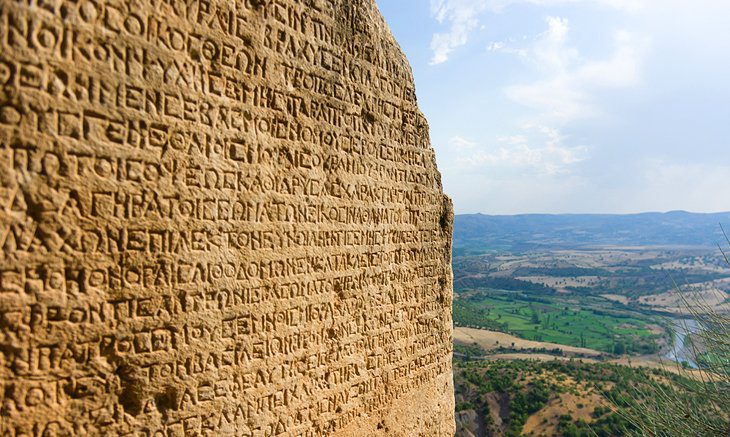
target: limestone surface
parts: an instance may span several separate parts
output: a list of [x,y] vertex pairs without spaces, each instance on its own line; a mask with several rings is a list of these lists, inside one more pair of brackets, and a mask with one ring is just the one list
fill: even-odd
[[0,434],[4,436],[118,435],[141,436],[440,436],[455,432],[451,363],[451,203],[443,193],[425,118],[418,109],[411,69],[372,0],[0,0]]

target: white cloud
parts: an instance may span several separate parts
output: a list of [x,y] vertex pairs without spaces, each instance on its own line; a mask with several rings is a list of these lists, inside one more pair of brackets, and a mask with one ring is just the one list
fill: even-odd
[[514,171],[535,173],[542,175],[554,175],[568,173],[570,166],[587,159],[588,151],[586,146],[570,147],[564,144],[565,138],[558,130],[546,126],[534,125],[525,125],[521,134],[497,138],[497,147],[490,147],[478,148],[468,155],[459,156],[456,162],[462,166],[474,168],[489,167],[510,172]]
[[480,18],[482,14],[488,11],[496,13],[511,5],[518,4],[531,4],[544,7],[587,2],[591,2],[614,9],[630,12],[640,9],[643,0],[431,0],[430,7],[431,15],[441,24],[447,23],[449,27],[448,31],[436,33],[432,36],[430,47],[433,53],[430,64],[434,65],[446,62],[453,51],[467,43],[470,35],[474,30],[485,28],[480,23]]
[[498,42],[494,42],[490,43],[488,47],[488,51],[497,52],[495,51],[500,51],[506,47],[506,46],[505,42],[499,41]]
[[475,147],[476,143],[457,135],[453,137],[449,140],[449,146],[457,150],[462,150],[471,149]]
[[501,10],[509,6],[517,4],[530,4],[538,6],[547,7],[584,3],[593,3],[602,6],[626,12],[632,12],[640,10],[645,3],[652,0],[485,0],[485,2],[490,4],[490,9],[497,11]]
[[488,52],[500,53],[513,54],[523,59],[527,59],[527,51],[523,48],[518,48],[510,44],[514,43],[514,39],[510,39],[509,41],[501,41],[491,42],[487,47]]
[[578,59],[579,55],[577,50],[567,45],[568,34],[570,29],[568,20],[565,18],[547,16],[545,20],[548,26],[547,30],[539,35],[534,47],[529,51],[527,60],[540,70],[548,71],[558,73],[562,73],[574,62]]
[[450,25],[449,32],[437,33],[432,36],[431,47],[433,54],[431,61],[432,65],[446,62],[454,49],[467,43],[469,35],[479,24],[478,16],[483,12],[486,7],[488,2],[484,0],[431,0],[431,13],[440,24],[447,20]]
[[614,52],[609,58],[600,60],[584,60],[576,48],[569,45],[568,38],[570,27],[567,19],[556,17],[546,17],[548,29],[538,37],[533,46],[519,52],[521,58],[533,67],[541,75],[539,79],[531,83],[513,85],[506,88],[506,95],[515,102],[538,110],[542,118],[557,122],[568,122],[599,115],[602,111],[595,101],[593,94],[601,88],[624,88],[639,84],[641,80],[641,66],[644,53],[648,45],[646,40],[639,38],[624,30],[616,31],[614,37]]

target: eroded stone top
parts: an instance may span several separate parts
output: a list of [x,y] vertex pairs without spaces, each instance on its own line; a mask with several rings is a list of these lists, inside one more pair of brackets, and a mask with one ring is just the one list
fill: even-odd
[[0,363],[1,435],[123,435],[146,436],[219,435],[258,436],[289,435],[451,435],[454,429],[451,366],[451,206],[442,189],[424,117],[418,110],[410,67],[371,0],[185,0],[0,0]]

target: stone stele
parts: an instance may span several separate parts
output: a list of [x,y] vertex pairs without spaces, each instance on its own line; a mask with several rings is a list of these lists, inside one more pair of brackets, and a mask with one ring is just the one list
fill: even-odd
[[417,107],[412,71],[372,0],[0,0],[0,391],[2,436],[113,435],[146,436],[437,436],[454,434],[451,362],[451,203],[443,194],[425,119]]

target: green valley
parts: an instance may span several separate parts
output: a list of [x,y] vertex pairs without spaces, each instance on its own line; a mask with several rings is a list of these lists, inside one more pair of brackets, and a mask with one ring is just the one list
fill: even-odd
[[465,292],[460,293],[453,306],[455,326],[477,327],[509,333],[525,339],[588,348],[615,354],[633,353],[646,354],[658,352],[661,343],[669,339],[669,334],[661,324],[662,318],[628,310],[613,302],[600,298],[588,296],[579,299],[574,296],[551,295],[541,294],[537,295],[512,291],[490,290]]

